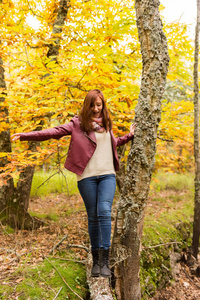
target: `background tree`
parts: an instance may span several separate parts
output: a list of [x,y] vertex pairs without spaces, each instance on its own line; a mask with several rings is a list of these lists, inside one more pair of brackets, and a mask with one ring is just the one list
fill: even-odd
[[[21,165],[17,186],[15,189],[12,176],[2,172],[3,177],[3,183],[0,187],[0,195],[1,193],[0,204],[1,212],[3,212],[4,218],[12,227],[17,228],[32,228],[33,226],[37,227],[40,223],[37,219],[37,221],[29,215],[28,210],[31,185],[35,167],[34,164],[25,164],[25,166]],[[58,55],[60,36],[58,35],[62,32],[62,28],[67,14],[68,9],[68,5],[67,1],[63,1],[61,0],[58,6],[58,9],[53,13],[55,14],[54,19],[51,42],[48,46],[49,50],[47,54],[48,62],[56,59]],[[1,148],[0,151],[6,153],[11,152],[10,132],[9,129],[1,132],[2,138]],[[37,143],[33,142],[28,143],[28,147],[26,155],[28,159],[30,156],[29,151],[32,152],[36,151]],[[8,123],[8,108],[3,107],[1,115],[2,121]],[[2,91],[4,94],[6,87],[4,76],[4,70],[1,64],[1,83]],[[5,155],[1,158],[2,162],[1,164],[5,172],[5,167],[9,165],[8,162],[8,155]],[[35,129],[36,130],[42,129],[41,128],[42,121],[39,119],[39,123]],[[7,13],[6,10],[1,9],[5,13],[5,17]],[[5,98],[2,96],[2,102],[5,102]],[[30,61],[29,63],[29,67],[32,67]],[[35,159],[34,155],[33,153],[33,159]],[[13,5],[10,4],[12,9]]]
[[[1,177],[0,186],[0,211],[9,218],[13,226],[16,220],[12,217],[16,213],[10,208],[15,207],[16,203],[16,195],[15,191],[13,178],[9,175],[5,175],[4,173],[6,166],[10,163],[11,159],[11,154],[10,156],[11,150],[10,133],[9,126],[9,116],[8,107],[5,102],[7,92],[6,91],[6,86],[4,74],[5,72],[3,65],[3,61],[0,56],[0,81],[1,95],[0,102],[1,106],[0,109],[0,113],[1,123],[3,128],[0,134],[0,151],[4,153],[0,158],[0,165],[1,169],[0,173]],[[7,16],[7,12],[5,8],[1,10],[1,20],[5,20]],[[7,5],[8,10],[13,5]],[[0,1],[0,5],[2,6],[2,1]]]
[[[193,54],[194,50],[193,43],[187,32],[187,25],[176,21],[170,24],[164,24],[164,31],[167,37],[170,60],[165,91],[163,95],[162,106],[161,121],[159,125],[158,132],[157,147],[156,160],[154,168],[155,172],[162,169],[165,172],[171,172],[176,173],[189,172],[193,171],[194,167],[193,151],[193,132],[194,128],[193,99],[193,81],[192,77],[193,67]],[[179,38],[181,34],[181,39]]]
[[195,191],[194,204],[195,202],[194,211],[193,236],[192,241],[192,253],[195,258],[197,258],[198,252],[200,233],[200,169],[199,136],[199,83],[198,72],[199,50],[199,41],[200,19],[200,0],[197,0],[197,20],[195,34],[195,42],[194,65],[194,71],[193,75],[194,79],[194,146],[195,168]]
[[115,260],[114,274],[115,278],[115,288],[118,299],[141,299],[139,275],[140,247],[145,206],[147,201],[150,181],[154,163],[156,148],[157,131],[161,116],[161,102],[162,96],[165,86],[169,60],[166,37],[163,32],[161,19],[159,13],[159,1],[136,0],[135,5],[138,30],[142,56],[143,65],[141,83],[141,88],[137,105],[135,111],[135,120],[137,124],[137,129],[135,134],[133,147],[131,149],[128,158],[127,167],[123,190],[119,202],[113,242],[113,248],[112,255]]
[[[14,185],[13,180],[11,176],[6,176],[0,180],[0,211],[4,210],[7,206],[8,205],[10,200],[13,199]],[[6,124],[9,122],[8,115],[8,108],[4,105],[6,93],[6,86],[4,78],[4,73],[3,62],[1,58],[0,59],[0,87],[1,91],[0,104],[0,117]],[[9,154],[11,152],[10,133],[9,129],[1,131],[0,136],[0,150],[1,152],[5,152]],[[6,155],[0,157],[0,173],[2,176],[4,169],[9,162],[9,157],[10,156]]]

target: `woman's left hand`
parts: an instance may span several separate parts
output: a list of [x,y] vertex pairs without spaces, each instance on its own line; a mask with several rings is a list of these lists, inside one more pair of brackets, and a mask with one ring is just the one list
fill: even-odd
[[133,122],[130,127],[130,133],[134,135],[134,132],[136,127],[136,123],[133,124]]

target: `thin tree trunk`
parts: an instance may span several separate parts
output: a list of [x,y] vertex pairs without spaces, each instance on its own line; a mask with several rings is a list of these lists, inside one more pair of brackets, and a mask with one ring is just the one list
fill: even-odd
[[200,230],[200,164],[199,141],[199,84],[198,72],[199,50],[199,41],[200,19],[200,0],[197,0],[197,19],[195,37],[195,42],[194,65],[194,71],[193,75],[194,81],[194,147],[195,169],[195,181],[194,214],[193,233],[192,246],[192,253],[195,258],[197,258],[199,244]]
[[[22,170],[21,170],[18,182],[17,184],[16,195],[18,203],[22,206],[25,211],[28,211],[29,205],[29,200],[31,188],[32,181],[35,167],[33,166],[25,166],[27,167]],[[33,148],[31,148],[31,151],[33,151]]]
[[61,0],[59,6],[57,16],[53,25],[52,34],[52,42],[53,43],[49,44],[49,50],[46,57],[51,58],[51,61],[55,60],[57,63],[57,57],[59,53],[60,43],[60,37],[57,36],[62,32],[62,31],[67,15],[69,7],[69,0]]
[[[25,228],[32,228],[34,224],[38,224],[38,221],[36,221],[29,215],[20,201],[20,197],[18,198],[18,192],[14,185],[13,178],[9,175],[4,176],[4,167],[10,162],[6,156],[0,159],[0,169],[1,167],[0,176],[1,174],[0,181],[0,218],[3,218],[4,222],[6,222],[15,229],[16,227],[21,228],[22,226]],[[0,132],[0,152],[11,153],[10,130],[8,129]],[[6,95],[6,85],[4,77],[4,71],[2,58],[0,58],[0,88],[4,91],[1,93]],[[0,107],[0,113],[2,120],[9,125],[9,113],[7,108],[2,105]],[[5,101],[5,97],[0,97],[1,105]]]
[[[3,173],[3,169],[9,162],[7,156],[0,158],[0,208],[0,212],[6,208],[7,206],[8,199],[13,199],[14,193],[14,183],[12,177],[8,176],[5,177]],[[11,151],[10,135],[10,131],[8,130],[4,130],[0,132],[0,152],[5,152],[10,153]],[[0,89],[3,89],[2,90],[1,94],[6,96],[6,86],[4,78],[4,71],[2,58],[0,56]],[[2,105],[5,101],[5,97],[1,96],[0,99],[1,106],[0,107],[0,115],[3,121],[9,124],[8,113],[8,108]]]
[[[47,52],[47,56],[51,61],[55,60],[56,61],[59,54],[60,43],[60,39],[57,35],[62,33],[63,28],[65,20],[66,19],[69,6],[68,5],[69,1],[63,0],[61,0],[59,4],[57,14],[53,25],[52,34],[52,42],[49,46],[49,51]],[[34,173],[35,168],[34,166],[30,166],[28,165],[25,169],[21,171],[19,179],[17,186],[17,201],[21,203],[19,204],[27,211],[28,211],[30,194],[32,181]],[[36,145],[39,143],[33,142],[29,142],[29,150],[33,152],[37,151],[36,150]],[[42,121],[41,124],[34,130],[41,130],[42,128]]]
[[112,253],[114,268],[115,292],[116,290],[118,300],[137,300],[141,299],[141,294],[139,276],[140,247],[143,225],[144,213],[149,191],[149,186],[154,163],[156,148],[157,130],[159,122],[161,118],[161,99],[165,86],[169,60],[166,37],[163,32],[161,19],[159,13],[159,1],[153,0],[136,0],[135,5],[138,31],[141,49],[143,64],[141,83],[141,88],[138,103],[135,110],[135,121],[137,125],[134,139],[134,143],[129,153],[125,178],[122,193],[119,202],[112,248]]

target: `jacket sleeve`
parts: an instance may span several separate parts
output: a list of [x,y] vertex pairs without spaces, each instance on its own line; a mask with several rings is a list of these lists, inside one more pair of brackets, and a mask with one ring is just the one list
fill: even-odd
[[117,139],[115,136],[115,139],[118,147],[119,146],[123,145],[125,144],[131,140],[135,139],[134,138],[134,135],[131,133],[129,133],[121,137],[117,137]]
[[52,128],[39,131],[34,131],[26,133],[20,133],[20,140],[23,141],[44,141],[52,138],[54,139],[58,139],[62,137],[67,135],[71,135],[73,130],[73,119],[67,124],[66,124]]

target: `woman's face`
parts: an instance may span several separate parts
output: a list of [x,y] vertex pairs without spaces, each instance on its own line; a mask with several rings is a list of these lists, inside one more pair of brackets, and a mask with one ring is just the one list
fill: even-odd
[[92,113],[92,117],[97,118],[99,118],[101,116],[102,108],[103,110],[103,105],[102,101],[98,96],[93,103],[92,108],[91,106]]

